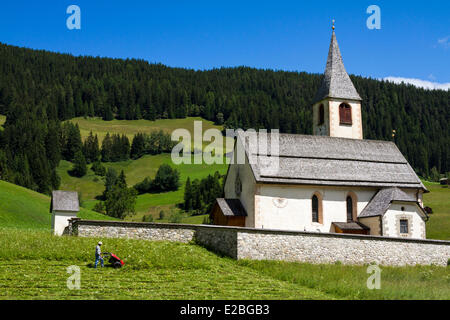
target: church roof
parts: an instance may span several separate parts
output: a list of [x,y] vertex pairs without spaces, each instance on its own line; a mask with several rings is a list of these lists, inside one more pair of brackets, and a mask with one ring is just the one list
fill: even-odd
[[53,191],[52,194],[51,207],[51,211],[69,211],[78,212],[79,210],[78,192],[66,191],[61,191],[57,190],[59,191]]
[[[257,182],[263,183],[350,186],[419,188],[427,190],[397,147],[393,142],[385,141],[353,139],[320,136],[289,134],[279,134],[279,157],[271,157],[257,151],[259,133],[251,132],[238,132],[239,141],[245,141],[245,151]],[[271,143],[270,134],[267,134],[268,141],[266,150],[270,150]]]
[[339,47],[336,39],[335,32],[333,31],[330,45],[326,67],[322,81],[314,101],[317,102],[328,97],[333,98],[338,98],[348,100],[362,100],[355,88],[350,78],[345,69]]
[[[408,194],[397,188],[385,188],[378,191],[377,193],[367,205],[358,217],[360,218],[367,217],[377,216],[382,215],[386,212],[390,205],[393,201],[410,202],[417,203],[417,199],[412,195]],[[422,208],[422,210],[426,216],[425,213]]]

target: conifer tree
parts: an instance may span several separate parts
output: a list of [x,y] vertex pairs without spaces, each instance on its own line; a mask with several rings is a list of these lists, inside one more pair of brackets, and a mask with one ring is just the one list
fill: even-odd
[[85,158],[82,152],[81,151],[77,151],[74,158],[74,165],[72,171],[71,169],[71,174],[78,177],[82,177],[85,175],[87,171],[87,167]]
[[188,177],[186,182],[184,196],[184,210],[189,211],[192,209],[192,195],[193,197],[191,186],[190,178]]

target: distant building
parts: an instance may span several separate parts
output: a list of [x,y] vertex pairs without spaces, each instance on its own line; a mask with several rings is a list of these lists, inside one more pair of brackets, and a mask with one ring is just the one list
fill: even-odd
[[[361,116],[361,99],[345,69],[335,35],[333,31],[324,78],[316,96],[313,108],[313,135],[279,134],[279,168],[271,165],[272,158],[259,154],[254,138],[258,139],[260,133],[250,132],[237,134],[233,155],[235,161],[229,166],[224,186],[225,199],[218,199],[212,213],[213,223],[224,225],[237,225],[254,228],[379,235],[393,237],[426,238],[425,223],[428,217],[423,207],[422,194],[428,191],[394,143],[389,141],[364,140]],[[246,164],[236,164],[237,150],[245,150]],[[256,163],[249,163],[250,156],[257,159]]]
[[52,214],[52,227],[55,235],[63,235],[65,228],[69,225],[68,221],[69,219],[77,217],[77,213],[79,212],[79,206],[78,193],[70,191],[53,191],[52,195],[50,211]]

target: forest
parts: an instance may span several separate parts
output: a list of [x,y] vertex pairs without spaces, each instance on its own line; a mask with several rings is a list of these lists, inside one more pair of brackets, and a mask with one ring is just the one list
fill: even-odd
[[[48,193],[59,186],[59,178],[55,170],[60,160],[74,157],[73,150],[64,149],[67,137],[63,136],[62,121],[81,116],[89,117],[98,116],[107,121],[114,119],[136,119],[183,118],[187,116],[199,116],[230,128],[278,128],[282,132],[312,134],[312,100],[321,81],[321,74],[256,69],[245,67],[224,68],[200,71],[169,67],[140,60],[81,57],[0,44],[0,114],[7,116],[4,128],[0,132],[0,178],[43,193]],[[403,84],[397,84],[355,76],[350,77],[362,98],[364,139],[393,140],[419,175],[429,177],[432,172],[445,173],[449,171],[450,161],[449,157],[450,137],[448,125],[450,105],[450,91],[426,90]],[[134,149],[138,158],[143,152],[137,141]],[[393,129],[397,133],[392,137]]]

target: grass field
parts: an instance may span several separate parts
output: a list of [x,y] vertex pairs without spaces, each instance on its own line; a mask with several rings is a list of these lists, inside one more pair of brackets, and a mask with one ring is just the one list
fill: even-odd
[[431,193],[424,194],[423,200],[425,206],[430,206],[433,210],[433,214],[430,214],[430,220],[426,223],[427,233],[427,238],[434,239],[450,240],[450,188],[447,186],[442,186],[437,183],[423,181],[425,185]]
[[[51,229],[50,197],[10,183],[0,180],[0,227],[30,228],[47,229]],[[105,220],[111,218],[84,208],[80,208],[79,217],[86,219]]]
[[[98,238],[54,237],[47,231],[29,231],[0,228],[0,299],[257,299],[450,299],[450,279],[447,267],[382,267],[381,290],[369,290],[366,286],[367,277],[366,266],[320,265],[266,261],[237,261],[214,254],[194,244],[187,244],[124,239],[104,239],[104,251],[112,251],[126,261],[125,267],[118,269],[108,268],[92,269],[93,251]],[[73,265],[80,266],[81,290],[69,290],[66,285],[68,276],[67,267]]]

